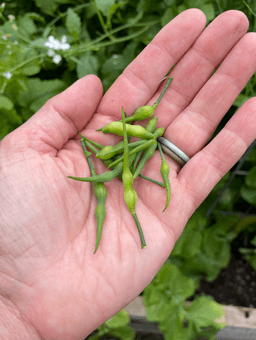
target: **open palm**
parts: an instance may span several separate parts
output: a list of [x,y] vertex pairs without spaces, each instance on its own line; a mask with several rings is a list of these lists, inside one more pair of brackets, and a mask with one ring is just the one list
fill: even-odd
[[[203,31],[206,19],[201,11],[193,9],[184,12],[169,23],[128,67],[102,98],[102,87],[98,78],[91,75],[79,80],[65,91],[49,101],[28,121],[1,141],[0,146],[1,195],[0,230],[0,314],[10,321],[1,325],[7,334],[25,334],[30,339],[58,340],[82,339],[135,298],[150,282],[167,258],[190,216],[206,197],[214,186],[239,159],[256,136],[256,100],[252,99],[246,102],[232,118],[221,132],[204,148],[218,124],[256,69],[256,34],[246,32],[249,24],[243,13],[235,11],[225,12]],[[122,182],[117,179],[107,183],[106,217],[99,250],[94,254],[96,234],[95,208],[97,203],[90,183],[72,181],[67,176],[89,176],[90,172],[83,153],[78,132],[105,145],[112,144],[118,141],[117,136],[103,134],[94,130],[121,118],[121,105],[129,116],[140,106],[153,103],[161,91],[159,83],[173,66],[170,76],[174,79],[155,113],[158,117],[158,127],[166,127],[165,136],[192,158],[182,169],[169,158],[172,199],[166,211],[162,212],[165,205],[165,190],[140,178],[136,178],[134,185],[138,195],[136,210],[148,245],[141,250],[139,234],[133,219],[124,202]],[[144,175],[160,180],[160,157],[157,151],[143,171]],[[107,169],[97,161],[94,166],[99,174]]]

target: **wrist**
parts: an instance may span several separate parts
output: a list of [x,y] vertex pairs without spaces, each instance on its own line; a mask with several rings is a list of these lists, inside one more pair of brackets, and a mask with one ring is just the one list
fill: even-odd
[[0,298],[0,339],[9,340],[42,340],[41,338],[33,328],[33,327],[23,320],[22,315],[12,305],[12,303],[8,301],[1,297]]

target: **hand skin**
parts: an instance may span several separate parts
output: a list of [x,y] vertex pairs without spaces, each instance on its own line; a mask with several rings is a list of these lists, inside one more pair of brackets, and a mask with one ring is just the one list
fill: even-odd
[[[0,339],[81,340],[134,299],[151,281],[171,252],[189,218],[218,182],[239,159],[256,137],[256,98],[249,99],[237,112],[218,135],[206,146],[207,142],[237,96],[256,70],[256,33],[247,33],[248,21],[244,14],[238,11],[229,11],[221,14],[205,29],[206,20],[204,14],[195,8],[181,14],[164,27],[154,39],[126,69],[102,98],[102,85],[97,77],[90,75],[79,80],[64,92],[51,99],[27,122],[4,138],[0,144],[0,313]],[[117,142],[116,136],[103,134],[95,130],[121,117],[121,105],[130,116],[139,106],[153,103],[160,93],[159,82],[176,63],[170,74],[173,80],[166,94],[155,112],[158,117],[158,127],[166,127],[165,136],[192,158],[182,169],[169,158],[172,195],[170,205],[164,213],[165,199],[164,189],[137,177],[135,188],[138,194],[136,209],[145,237],[147,245],[142,251],[138,231],[131,215],[123,200],[123,184],[116,179],[107,184],[106,218],[98,252],[94,254],[96,235],[96,223],[94,213],[96,203],[91,184],[71,180],[66,176],[89,176],[90,172],[80,144],[79,130],[84,135],[106,145]],[[158,151],[144,169],[144,174],[160,180],[160,157]],[[107,169],[96,161],[95,166],[99,174]]]

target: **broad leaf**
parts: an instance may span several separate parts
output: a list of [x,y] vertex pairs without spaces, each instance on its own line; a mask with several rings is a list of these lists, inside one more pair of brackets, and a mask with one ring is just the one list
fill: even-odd
[[77,13],[75,13],[70,7],[67,12],[66,25],[66,27],[69,33],[76,39],[78,39],[81,32],[81,20]]

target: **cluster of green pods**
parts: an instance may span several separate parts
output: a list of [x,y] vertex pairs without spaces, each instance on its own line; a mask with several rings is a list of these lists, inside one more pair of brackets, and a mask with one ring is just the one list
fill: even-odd
[[[97,229],[95,254],[99,246],[102,232],[103,224],[106,214],[105,204],[107,196],[107,191],[103,182],[108,182],[115,178],[122,180],[124,188],[124,200],[136,223],[139,232],[141,243],[141,247],[144,248],[146,244],[142,229],[138,218],[135,209],[137,198],[137,194],[133,187],[133,182],[136,176],[152,182],[164,188],[166,192],[166,204],[163,211],[168,207],[170,201],[171,193],[169,178],[169,166],[162,151],[160,143],[156,139],[164,134],[164,128],[156,128],[157,124],[157,116],[151,117],[171,82],[172,78],[169,78],[162,92],[157,100],[152,106],[148,105],[138,108],[132,116],[127,117],[122,106],[122,121],[113,122],[104,127],[97,130],[106,133],[111,133],[123,136],[123,140],[114,146],[104,146],[96,142],[91,140],[80,134],[83,151],[87,159],[91,173],[91,177],[80,177],[68,176],[68,178],[79,181],[88,182],[92,182],[95,196],[97,200],[97,205],[95,210],[95,214],[97,222]],[[163,182],[157,181],[140,174],[149,159],[153,156],[157,148],[159,149],[162,162],[160,172],[162,176]],[[104,164],[111,169],[97,176],[90,157],[92,153],[96,154],[96,158],[101,159]],[[144,120],[150,118],[145,128],[139,125],[132,125],[132,122]],[[134,142],[130,142],[131,137],[136,137],[140,139]]]

